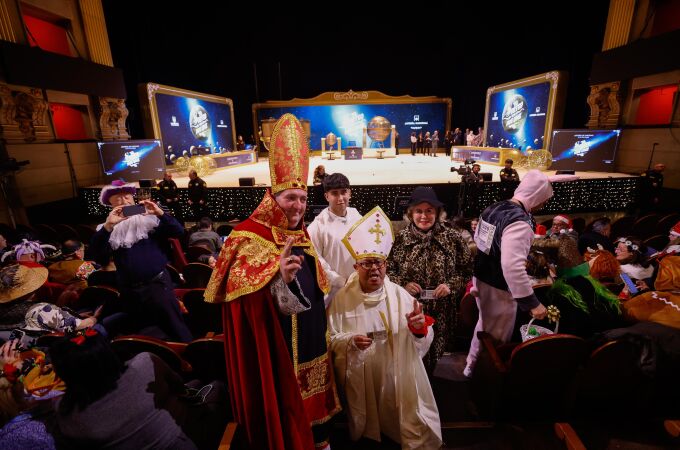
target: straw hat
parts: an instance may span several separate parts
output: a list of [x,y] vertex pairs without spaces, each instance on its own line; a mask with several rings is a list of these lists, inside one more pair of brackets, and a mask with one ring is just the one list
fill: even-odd
[[48,270],[43,267],[36,267],[30,268],[23,265],[16,264],[5,267],[0,271],[0,303],[6,303],[34,292],[44,284],[48,277]]

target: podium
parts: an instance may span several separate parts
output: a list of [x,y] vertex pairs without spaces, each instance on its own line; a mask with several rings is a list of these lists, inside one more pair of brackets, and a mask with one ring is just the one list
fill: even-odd
[[332,147],[327,150],[326,147],[326,137],[321,138],[321,153],[322,159],[326,159],[330,160],[337,159],[341,158],[342,154],[341,153],[342,138],[340,137],[337,138],[338,149],[333,151]]

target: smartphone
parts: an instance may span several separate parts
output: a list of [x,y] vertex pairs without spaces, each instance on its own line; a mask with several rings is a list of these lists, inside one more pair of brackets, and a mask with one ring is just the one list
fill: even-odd
[[639,291],[637,287],[630,277],[630,276],[624,273],[620,273],[620,277],[627,287],[630,294],[632,295],[636,295]]
[[25,333],[23,330],[15,329],[11,331],[9,338],[10,342],[12,340],[16,340],[21,341],[25,335]]
[[122,212],[125,217],[129,217],[140,214],[144,214],[146,211],[146,209],[144,205],[128,205],[130,206],[125,206],[122,208]]

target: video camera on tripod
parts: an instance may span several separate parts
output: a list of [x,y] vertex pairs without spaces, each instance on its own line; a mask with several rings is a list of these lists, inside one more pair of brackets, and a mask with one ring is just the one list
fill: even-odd
[[477,162],[470,158],[469,158],[464,161],[464,165],[460,165],[458,168],[452,167],[450,169],[451,172],[456,172],[460,175],[463,182],[467,182],[471,175],[473,171],[471,166]]

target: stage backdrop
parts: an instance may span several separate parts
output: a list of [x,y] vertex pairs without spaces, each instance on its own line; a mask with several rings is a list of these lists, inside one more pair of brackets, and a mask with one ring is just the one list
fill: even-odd
[[171,157],[190,156],[190,149],[194,146],[194,154],[226,154],[234,151],[236,138],[234,122],[233,103],[231,99],[152,83],[139,85],[140,100],[144,116],[145,131],[148,138],[161,139],[167,164],[171,164]]
[[438,130],[440,138],[439,144],[443,147],[445,131],[449,130],[452,107],[451,98],[401,96],[393,97],[374,91],[350,92],[329,92],[310,99],[295,99],[288,101],[271,101],[253,105],[254,129],[259,129],[263,120],[272,118],[277,119],[285,113],[291,113],[301,119],[310,120],[310,142],[312,150],[321,150],[321,139],[331,132],[342,139],[342,148],[351,147],[361,147],[363,140],[363,130],[373,117],[382,116],[395,126],[399,136],[399,148],[404,149],[410,148],[410,134]]
[[554,71],[491,87],[487,89],[485,124],[485,146],[501,148],[520,148],[524,152],[528,150],[548,149],[550,141],[552,129],[561,126],[564,108],[564,100],[567,82],[566,73]]

